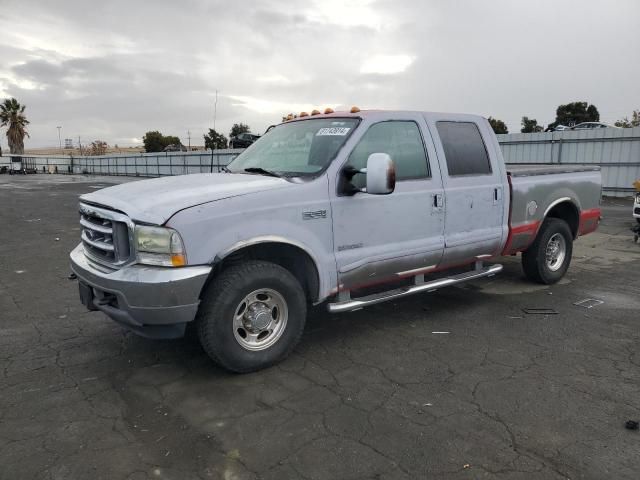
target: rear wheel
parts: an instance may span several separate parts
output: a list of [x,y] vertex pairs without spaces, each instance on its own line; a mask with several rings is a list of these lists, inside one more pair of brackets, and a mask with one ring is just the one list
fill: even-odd
[[227,370],[242,373],[263,369],[281,361],[289,355],[298,342],[303,332],[306,318],[306,297],[300,284],[289,271],[278,265],[263,261],[248,261],[225,269],[207,288],[204,293],[197,321],[200,342],[210,357]]
[[558,282],[565,274],[571,262],[573,237],[567,222],[557,218],[547,218],[543,223],[534,242],[522,255],[522,265],[525,274],[529,279],[541,284],[552,284]]

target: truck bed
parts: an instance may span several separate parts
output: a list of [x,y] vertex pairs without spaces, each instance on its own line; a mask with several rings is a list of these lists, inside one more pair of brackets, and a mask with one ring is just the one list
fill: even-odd
[[576,237],[590,232],[596,229],[600,215],[601,175],[600,166],[584,165],[551,165],[507,164],[511,194],[509,226],[509,236],[503,254],[511,254],[525,250],[533,241],[542,222],[551,208],[562,202],[562,208],[571,205],[568,217],[572,219],[569,226]]

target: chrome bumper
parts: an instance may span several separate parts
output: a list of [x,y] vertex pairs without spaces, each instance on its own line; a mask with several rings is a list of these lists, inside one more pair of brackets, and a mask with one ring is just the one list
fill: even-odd
[[131,265],[112,272],[106,273],[93,267],[85,257],[81,243],[70,254],[71,268],[81,283],[89,286],[92,300],[87,301],[86,305],[89,309],[102,311],[113,320],[126,326],[140,335],[152,338],[175,338],[183,335],[186,324],[194,319],[198,309],[200,293],[211,271],[210,266],[198,266],[175,268],[168,268],[138,265]]

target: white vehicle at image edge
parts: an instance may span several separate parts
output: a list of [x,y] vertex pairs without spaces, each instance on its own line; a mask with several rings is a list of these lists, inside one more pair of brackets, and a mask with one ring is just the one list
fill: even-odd
[[633,216],[640,225],[640,191],[637,191],[635,194],[633,210]]
[[601,174],[597,166],[522,166],[506,168],[494,133],[486,119],[473,115],[400,111],[361,111],[356,108],[349,112],[304,115],[275,126],[228,165],[225,172],[159,178],[118,185],[80,196],[81,243],[71,253],[71,267],[78,277],[81,301],[91,310],[98,310],[139,334],[153,338],[174,338],[183,335],[187,324],[194,321],[204,350],[219,364],[230,371],[249,372],[275,364],[290,354],[303,333],[308,305],[326,302],[330,312],[347,312],[388,300],[497,274],[503,266],[484,263],[497,257],[522,252],[523,271],[530,280],[548,285],[561,279],[570,265],[573,240],[596,229],[600,219]]

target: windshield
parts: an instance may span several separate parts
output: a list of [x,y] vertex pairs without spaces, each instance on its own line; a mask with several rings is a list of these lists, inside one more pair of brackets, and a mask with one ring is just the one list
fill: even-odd
[[257,173],[266,172],[280,176],[299,176],[314,175],[323,171],[331,162],[359,122],[358,118],[320,118],[281,124],[270,130],[235,159],[227,167],[228,171],[234,173],[243,173],[247,171]]

